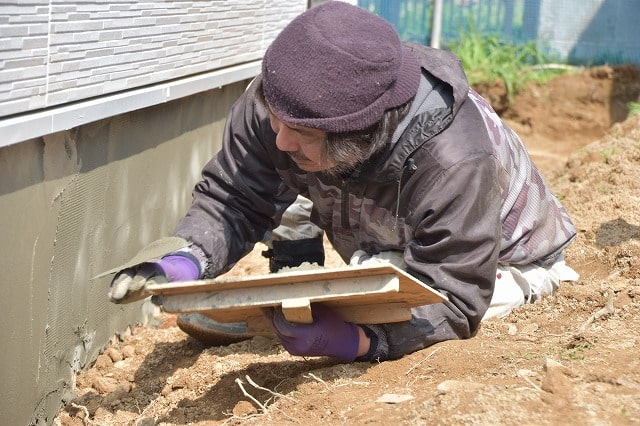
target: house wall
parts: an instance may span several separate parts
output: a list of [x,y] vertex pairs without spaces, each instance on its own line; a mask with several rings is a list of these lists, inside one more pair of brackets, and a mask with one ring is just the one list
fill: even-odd
[[115,305],[109,302],[106,295],[111,277],[95,280],[91,278],[129,259],[140,249],[157,238],[168,235],[190,204],[191,192],[201,168],[218,150],[227,111],[244,89],[245,81],[160,105],[104,119],[75,128],[0,148],[0,235],[3,296],[0,303],[4,326],[0,330],[3,349],[0,353],[0,425],[50,424],[61,403],[69,398],[75,372],[88,367],[113,336],[126,330],[128,325],[146,322],[149,318],[143,304]]
[[96,275],[125,261],[150,242],[169,233],[190,204],[192,188],[204,164],[218,151],[227,111],[259,69],[261,56],[275,35],[295,16],[308,6],[305,0],[248,1],[103,1],[33,0],[0,4],[0,225],[0,265],[3,295],[0,299],[3,326],[0,330],[0,425],[51,424],[61,404],[70,399],[76,372],[89,366],[108,342],[130,326],[151,319],[149,304],[113,305],[106,298],[110,278],[91,280]]
[[89,1],[67,0],[31,0],[22,2],[11,2],[0,5],[0,31],[4,38],[0,52],[0,117],[45,108],[183,77],[260,59],[265,49],[286,22],[306,8],[306,1],[278,0],[267,2],[263,0],[201,1],[167,1],[95,0]]

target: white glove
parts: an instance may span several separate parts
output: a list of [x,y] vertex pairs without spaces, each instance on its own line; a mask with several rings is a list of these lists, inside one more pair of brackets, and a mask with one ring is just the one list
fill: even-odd
[[112,281],[108,292],[108,296],[111,302],[118,304],[125,303],[129,303],[143,299],[151,295],[146,289],[146,285],[150,283],[155,284],[160,284],[168,282],[166,277],[156,263],[147,262],[133,268],[128,268],[118,273]]
[[353,266],[359,265],[372,266],[390,264],[402,270],[406,270],[407,266],[403,259],[403,252],[399,251],[387,251],[372,255],[368,255],[364,250],[358,250],[352,254],[349,264]]

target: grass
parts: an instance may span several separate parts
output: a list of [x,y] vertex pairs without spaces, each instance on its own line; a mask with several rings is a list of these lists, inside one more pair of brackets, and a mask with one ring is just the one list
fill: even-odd
[[606,164],[609,164],[609,161],[612,156],[615,155],[615,149],[611,148],[609,149],[605,149],[601,151],[601,154]]
[[640,114],[640,102],[630,102],[626,104],[629,110],[629,115],[635,115]]
[[458,56],[461,60],[469,81],[472,86],[482,83],[492,84],[497,80],[502,80],[506,88],[509,100],[530,82],[544,83],[561,73],[566,72],[567,68],[561,66],[549,68],[543,66],[552,62],[536,48],[535,42],[522,45],[502,41],[498,36],[481,34],[473,29],[473,24],[470,31],[465,31],[463,36],[459,40],[450,42],[447,48]]
[[565,359],[576,360],[583,360],[586,358],[586,354],[589,350],[593,348],[593,344],[586,342],[581,342],[576,345],[572,347],[567,349],[561,353],[561,358]]

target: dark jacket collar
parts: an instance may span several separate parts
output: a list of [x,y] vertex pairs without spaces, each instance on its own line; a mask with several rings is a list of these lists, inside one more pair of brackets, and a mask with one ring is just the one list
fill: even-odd
[[355,174],[352,178],[377,182],[393,180],[398,182],[406,171],[408,160],[417,149],[448,126],[466,99],[469,88],[464,71],[458,58],[449,52],[415,44],[407,44],[418,58],[422,68],[423,76],[418,92],[412,102],[411,109],[399,125],[397,131],[385,152],[380,153]]

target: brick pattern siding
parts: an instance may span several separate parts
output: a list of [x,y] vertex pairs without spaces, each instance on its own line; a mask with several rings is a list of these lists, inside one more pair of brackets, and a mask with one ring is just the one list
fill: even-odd
[[15,0],[0,3],[0,117],[78,101],[209,71],[260,59],[269,43],[287,23],[306,8],[306,0],[210,0],[206,1],[60,0]]

